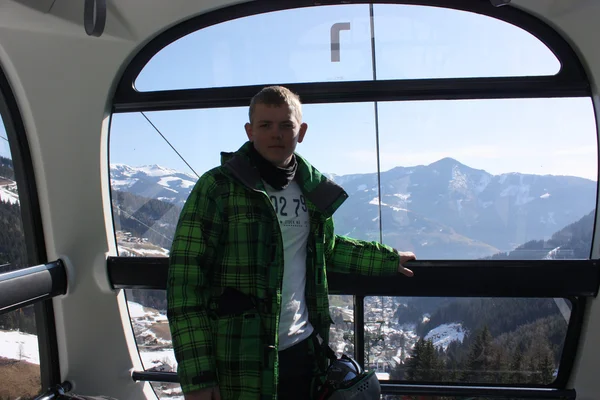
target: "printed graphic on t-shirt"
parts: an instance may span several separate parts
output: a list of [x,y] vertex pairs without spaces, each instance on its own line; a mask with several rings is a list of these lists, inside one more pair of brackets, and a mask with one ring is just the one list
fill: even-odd
[[282,227],[295,227],[304,228],[309,227],[309,221],[307,217],[307,210],[305,198],[301,193],[299,196],[286,196],[274,194],[270,196],[270,200],[279,219],[279,222]]
[[310,231],[310,220],[306,200],[298,184],[292,181],[286,189],[277,191],[265,183],[266,189],[280,226],[284,255],[284,259],[279,330],[279,350],[283,350],[310,336],[314,329],[309,321],[305,297],[307,244]]

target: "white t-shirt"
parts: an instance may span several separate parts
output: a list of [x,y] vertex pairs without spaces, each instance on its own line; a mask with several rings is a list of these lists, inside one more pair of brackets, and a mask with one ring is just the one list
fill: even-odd
[[278,218],[284,247],[284,269],[282,291],[282,299],[279,329],[279,351],[288,348],[310,336],[313,332],[313,328],[308,319],[308,312],[305,299],[307,243],[310,231],[310,221],[305,199],[298,184],[293,180],[284,190],[277,191],[265,183],[265,187]]

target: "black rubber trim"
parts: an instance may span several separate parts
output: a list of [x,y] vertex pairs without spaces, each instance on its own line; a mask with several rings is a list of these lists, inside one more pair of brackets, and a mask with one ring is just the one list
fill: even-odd
[[569,299],[571,303],[571,312],[562,352],[557,376],[552,386],[561,388],[566,387],[570,378],[578,351],[586,308],[587,298],[583,297]]
[[[538,388],[509,387],[465,385],[454,385],[450,384],[444,385],[402,384],[390,384],[382,382],[380,383],[382,394],[434,396],[484,396],[488,398],[509,399],[565,399],[572,400],[576,399],[576,391],[572,389]],[[180,383],[177,374],[173,372],[156,372],[134,371],[132,377],[134,381]]]
[[[132,111],[193,107],[186,102],[196,100],[185,90],[158,92],[138,92],[134,86],[135,79],[152,57],[165,47],[182,37],[206,27],[230,20],[268,12],[319,5],[354,4],[368,4],[372,2],[347,0],[323,1],[296,0],[283,2],[278,0],[256,0],[226,7],[194,17],[170,28],[159,34],[142,48],[134,57],[126,69],[118,85],[113,101],[116,111]],[[513,6],[495,7],[487,0],[425,0],[391,1],[382,0],[373,3],[380,4],[406,4],[442,7],[473,12],[499,19],[524,29],[542,41],[555,55],[561,64],[561,70],[553,77],[556,81],[548,80],[547,85],[563,81],[570,91],[588,86],[588,79],[584,68],[576,54],[566,40],[551,27],[537,18]],[[441,81],[462,81],[458,79],[448,79],[446,80],[420,80],[437,88]],[[503,80],[497,80],[498,89],[508,97],[507,90],[502,88]],[[480,84],[481,91],[485,92],[491,89]],[[523,79],[533,81],[538,78],[523,77]],[[518,90],[510,93],[520,98]],[[150,108],[142,108],[143,103],[153,106]],[[303,102],[311,103],[303,97],[307,96],[302,92]],[[391,81],[383,81],[383,86]],[[228,98],[225,93],[220,98]],[[534,96],[542,96],[541,91]],[[319,93],[326,94],[325,89]],[[545,90],[551,90],[549,85]],[[203,93],[195,91],[196,95]],[[469,96],[476,96],[473,92]],[[402,99],[411,99],[407,96]],[[224,90],[232,88],[220,88]],[[255,93],[256,89],[250,89]]]
[[[471,78],[424,80],[353,81],[347,82],[288,83],[281,83],[300,96],[304,104],[387,101],[443,100],[520,98],[573,97],[591,96],[591,89],[587,83],[574,83],[565,81],[557,77],[513,78]],[[122,112],[151,111],[248,106],[252,97],[265,85],[246,86],[132,93],[121,96],[120,100],[114,102],[113,111],[117,113]]]
[[0,314],[6,313],[59,295],[65,294],[67,289],[67,279],[65,269],[61,259],[47,264],[26,268],[6,273],[0,274]]
[[[38,347],[40,359],[40,368],[42,388],[52,387],[56,382],[60,382],[61,378],[59,363],[59,354],[57,342],[56,325],[54,317],[53,304],[51,298],[34,304],[35,314],[36,333],[38,340]],[[64,294],[67,292],[61,292],[57,294]],[[64,278],[66,286],[66,274]]]
[[38,265],[48,262],[44,246],[45,240],[42,225],[42,219],[40,209],[34,170],[24,125],[16,99],[13,95],[9,80],[0,68],[0,91],[4,101],[0,101],[0,114],[5,127],[8,138],[18,190],[22,221],[29,265]]
[[[29,265],[36,265],[43,264],[48,262],[45,246],[45,240],[34,169],[25,127],[17,101],[7,76],[2,68],[0,68],[0,91],[3,101],[0,101],[0,112],[5,128],[9,143],[19,195],[20,208]],[[53,302],[49,299],[35,305],[36,325],[40,361],[41,387],[46,388],[59,384],[61,380],[57,339],[54,320]],[[0,291],[0,298],[4,293]]]
[[[459,260],[455,261],[414,261],[407,264],[415,273],[415,277],[407,278],[400,274],[390,277],[363,277],[359,280],[353,276],[328,272],[329,294],[352,294],[356,296],[396,296],[400,294],[404,296],[436,297],[440,296],[457,297],[556,297],[597,296],[600,283],[600,268],[597,260],[586,260],[481,261],[477,260]],[[115,289],[166,289],[166,282],[168,271],[168,258],[132,257],[109,257],[107,261],[109,280]]]
[[364,329],[365,325],[364,310],[364,296],[354,296],[354,354],[355,358],[360,365],[365,365],[365,338]]

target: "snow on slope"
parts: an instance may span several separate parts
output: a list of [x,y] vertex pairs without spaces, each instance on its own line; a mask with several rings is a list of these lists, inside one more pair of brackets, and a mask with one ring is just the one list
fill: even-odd
[[37,337],[38,336],[17,331],[8,331],[0,330],[0,357],[17,360],[27,361],[28,362],[39,365],[39,354]]
[[187,188],[194,186],[195,182],[187,180],[177,177],[163,177],[156,183],[167,188],[171,186],[168,182],[178,182],[180,187]]
[[10,191],[4,186],[0,186],[0,201],[7,202],[12,204],[19,203],[19,199],[17,194]]
[[424,340],[431,340],[436,348],[442,347],[445,351],[449,344],[454,341],[459,341],[462,343],[463,339],[464,341],[465,331],[463,328],[461,323],[452,323],[448,324],[443,324],[433,329],[425,336]]

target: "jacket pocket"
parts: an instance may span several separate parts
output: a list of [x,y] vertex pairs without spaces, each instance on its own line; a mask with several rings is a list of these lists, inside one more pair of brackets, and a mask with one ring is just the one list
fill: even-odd
[[[214,332],[215,359],[222,398],[234,398],[241,393],[260,393],[262,365],[262,352],[263,346],[262,341],[260,316],[254,309],[240,314],[224,316],[216,320]],[[231,394],[226,392],[232,390]]]

